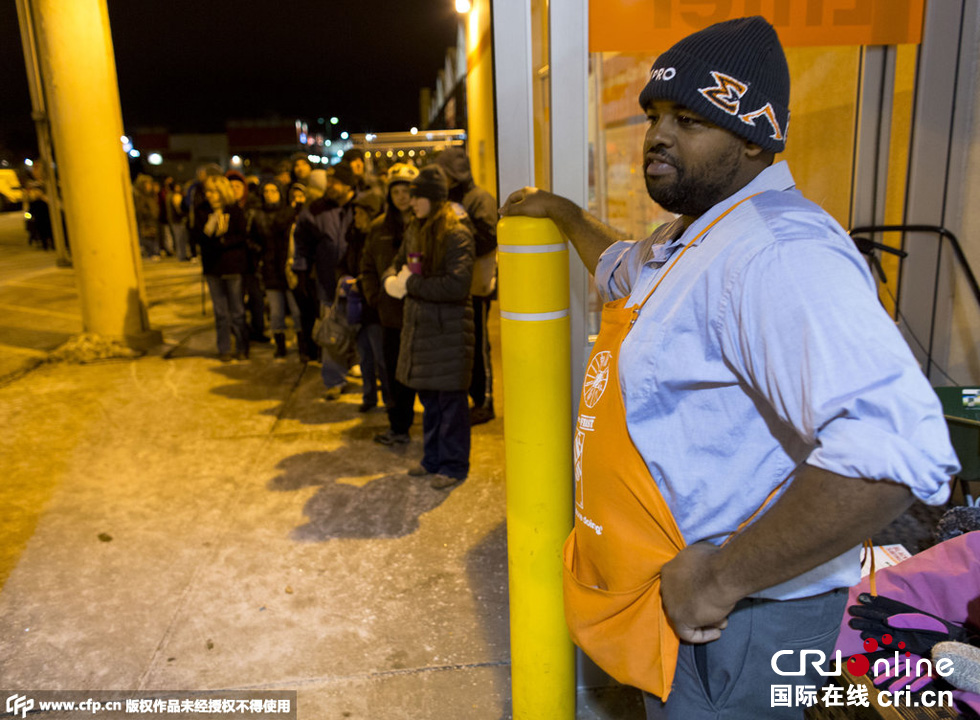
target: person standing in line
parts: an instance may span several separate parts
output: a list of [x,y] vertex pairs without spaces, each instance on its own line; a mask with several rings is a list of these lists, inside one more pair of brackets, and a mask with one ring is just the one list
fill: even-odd
[[190,251],[192,258],[196,258],[200,252],[195,240],[199,235],[193,231],[204,223],[200,216],[207,216],[211,211],[210,205],[207,200],[204,193],[204,182],[208,176],[219,176],[223,175],[221,167],[214,163],[206,163],[198,167],[195,172],[195,179],[186,189],[181,207],[186,219],[190,244]]
[[313,169],[307,154],[303,152],[296,152],[290,158],[291,164],[292,182],[297,183],[301,183],[305,186],[309,184],[309,179]]
[[415,390],[401,383],[396,377],[403,317],[404,300],[392,297],[382,288],[381,277],[392,263],[402,244],[406,228],[414,216],[411,206],[410,184],[419,172],[414,166],[398,163],[389,168],[386,212],[372,223],[365,245],[360,267],[360,281],[367,304],[377,312],[382,330],[382,352],[384,360],[384,370],[390,390],[390,403],[386,402],[389,427],[385,432],[374,435],[374,441],[387,446],[410,443],[409,432],[414,420]]
[[448,201],[448,183],[441,166],[431,165],[422,169],[410,185],[411,205],[415,217],[393,262],[384,275],[384,290],[393,297],[405,299],[403,325],[396,378],[403,384],[416,390],[423,405],[423,456],[420,465],[407,471],[410,476],[431,476],[430,485],[436,489],[448,488],[466,479],[469,470],[470,432],[467,391],[470,382],[473,362],[473,322],[469,291],[472,280],[474,249],[473,236]]
[[255,212],[249,233],[252,244],[261,250],[261,274],[269,306],[270,326],[275,344],[274,359],[282,359],[286,357],[285,315],[287,306],[292,318],[297,338],[302,337],[302,322],[299,306],[287,282],[286,271],[288,259],[290,232],[298,210],[283,202],[280,188],[277,182],[270,180],[260,185],[263,202],[262,207]]
[[471,290],[475,328],[475,352],[473,374],[469,390],[473,406],[470,412],[471,425],[478,425],[494,419],[493,384],[491,350],[487,325],[490,307],[496,288],[496,225],[498,217],[496,200],[490,193],[476,185],[473,179],[468,156],[462,148],[449,148],[439,154],[435,160],[444,170],[449,180],[449,200],[462,205],[473,227],[476,257]]
[[159,223],[160,213],[159,199],[153,188],[153,179],[149,175],[141,174],[136,177],[134,184],[134,199],[136,220],[140,244],[143,257],[156,261],[160,261],[160,227]]
[[391,397],[382,348],[382,330],[377,310],[365,302],[363,286],[358,275],[362,265],[367,236],[374,220],[382,211],[384,198],[376,192],[367,191],[358,194],[353,201],[354,209],[354,222],[348,237],[348,248],[345,264],[346,271],[349,275],[347,300],[349,322],[359,325],[356,341],[362,381],[362,402],[358,409],[362,413],[377,408],[379,383],[383,402],[386,408],[391,402]]
[[[250,242],[247,246],[247,264],[243,279],[243,290],[245,299],[246,319],[251,343],[267,343],[271,340],[265,333],[265,297],[260,272],[262,249]],[[242,210],[246,219],[246,232],[251,241],[250,229],[257,208],[261,206],[249,193],[247,180],[242,173],[236,170],[230,170],[225,174],[231,184],[236,203]]]
[[[196,225],[192,230],[196,245],[200,248],[203,272],[211,295],[214,312],[219,358],[222,362],[249,357],[249,342],[243,301],[242,278],[247,266],[247,240],[245,215],[235,198],[230,182],[222,175],[210,175],[203,181],[203,192],[210,209],[209,213],[197,212]],[[235,356],[231,355],[231,336],[235,338]]]
[[188,229],[186,223],[186,217],[182,210],[183,196],[181,185],[171,179],[166,196],[166,219],[173,241],[175,255],[178,261],[188,261],[190,257],[188,245]]
[[381,181],[373,175],[367,172],[364,153],[363,151],[356,148],[350,148],[344,153],[342,161],[350,167],[354,174],[356,179],[356,191],[359,193],[372,191],[378,193],[383,193],[384,187]]
[[299,214],[310,202],[307,193],[307,188],[303,183],[294,182],[289,185],[288,196],[289,205],[295,213],[293,224],[290,230],[286,269],[286,276],[288,287],[292,292],[300,311],[300,326],[297,330],[297,343],[300,360],[305,363],[311,360],[319,361],[320,356],[319,348],[312,338],[312,328],[319,315],[319,302],[317,295],[315,278],[308,273],[297,274],[293,270],[295,259],[295,245],[294,232]]
[[[609,674],[644,690],[647,718],[802,718],[803,707],[772,706],[770,689],[787,681],[773,670],[773,656],[783,650],[814,650],[831,657],[850,587],[860,579],[860,543],[905,511],[914,498],[936,506],[948,500],[950,475],[958,470],[940,403],[896,327],[881,306],[868,266],[841,225],[798,191],[786,163],[774,161],[786,144],[791,76],[775,29],[758,15],[716,24],[684,38],[657,58],[639,100],[648,122],[643,145],[643,173],[650,198],[678,217],[635,243],[563,197],[529,187],[510,194],[501,213],[550,218],[573,244],[607,303],[583,388],[575,447],[575,527],[564,548],[566,618],[572,638]],[[823,686],[821,674],[808,666],[795,685]]]
[[[295,252],[293,270],[301,284],[305,284],[314,272],[321,316],[333,306],[342,263],[347,250],[347,234],[353,222],[353,205],[355,178],[349,167],[341,163],[337,165],[328,180],[325,195],[311,203],[299,213],[294,230]],[[328,353],[322,353],[321,373],[325,389],[324,399],[330,401],[338,399],[347,388],[346,375],[348,369],[330,357]]]

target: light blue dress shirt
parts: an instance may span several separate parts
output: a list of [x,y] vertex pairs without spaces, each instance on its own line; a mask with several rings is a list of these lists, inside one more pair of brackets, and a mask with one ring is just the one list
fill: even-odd
[[[618,242],[605,251],[596,270],[596,283],[605,301],[630,295],[629,305],[640,303],[669,264],[671,256],[729,208],[753,194],[703,236],[682,256],[644,307],[620,350],[620,377],[630,435],[670,507],[687,542],[721,542],[762,505],[768,494],[805,462],[847,477],[887,480],[907,485],[916,497],[929,504],[942,504],[949,496],[949,475],[959,470],[939,401],[893,322],[881,306],[867,264],[839,223],[797,191],[785,161],[767,168],[747,186],[700,217],[677,240],[670,240],[672,223],[641,242]],[[853,584],[859,579],[859,546],[809,572],[757,594],[761,597],[790,600]]]

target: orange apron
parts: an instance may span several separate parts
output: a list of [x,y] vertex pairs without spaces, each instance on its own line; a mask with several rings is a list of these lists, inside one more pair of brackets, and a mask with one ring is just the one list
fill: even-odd
[[627,297],[604,305],[600,327],[583,384],[574,442],[575,524],[563,547],[565,616],[572,638],[601,668],[619,682],[643,689],[666,701],[673,679],[680,641],[664,613],[660,591],[660,569],[686,546],[682,535],[643,458],[629,436],[618,371],[619,350],[643,306],[686,250],[739,204],[735,205],[704,229],[680,251],[640,305],[626,307]]

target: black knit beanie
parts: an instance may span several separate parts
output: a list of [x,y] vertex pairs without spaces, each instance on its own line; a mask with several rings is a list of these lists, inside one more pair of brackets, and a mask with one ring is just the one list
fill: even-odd
[[357,178],[353,171],[347,163],[341,162],[334,166],[332,175],[334,179],[352,188],[357,188]]
[[657,58],[651,70],[649,81],[638,99],[642,108],[656,100],[669,100],[679,103],[713,123],[768,150],[780,152],[784,149],[789,116],[790,79],[787,61],[775,30],[763,17],[755,16],[735,19],[712,25],[681,40]]
[[448,200],[448,182],[444,171],[439,165],[428,165],[420,170],[418,176],[411,181],[410,190],[412,196],[426,198],[435,204]]

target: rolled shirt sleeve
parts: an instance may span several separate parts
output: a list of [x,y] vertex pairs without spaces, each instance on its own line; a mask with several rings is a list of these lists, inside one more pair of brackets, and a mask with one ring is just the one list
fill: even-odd
[[845,476],[905,484],[917,498],[928,504],[941,504],[949,498],[949,477],[959,470],[940,403],[893,321],[879,304],[873,281],[861,256],[839,236],[784,238],[747,259],[727,291],[718,327],[724,354],[751,386],[762,395],[782,420],[792,426],[805,442],[814,446],[806,463]]

